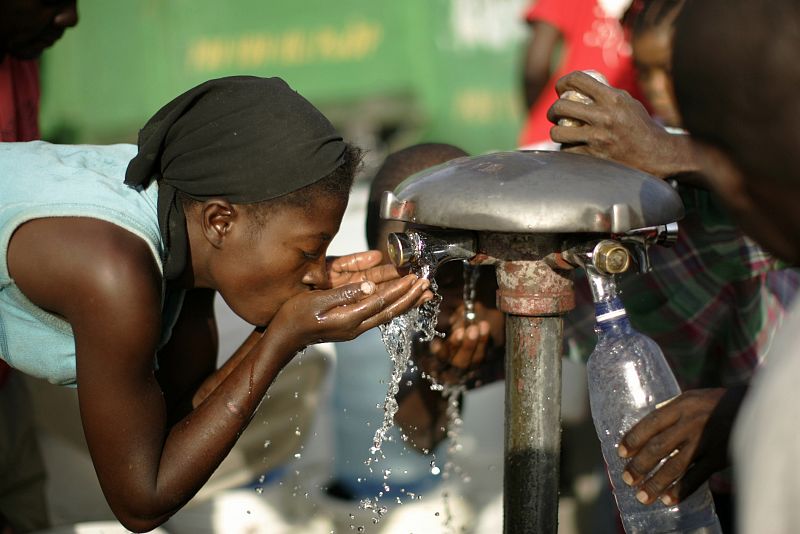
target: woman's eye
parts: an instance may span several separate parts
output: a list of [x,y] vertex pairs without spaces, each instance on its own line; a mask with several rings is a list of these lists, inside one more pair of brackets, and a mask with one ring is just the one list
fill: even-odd
[[308,260],[315,260],[319,258],[319,253],[320,252],[316,251],[311,252],[301,251],[304,258]]

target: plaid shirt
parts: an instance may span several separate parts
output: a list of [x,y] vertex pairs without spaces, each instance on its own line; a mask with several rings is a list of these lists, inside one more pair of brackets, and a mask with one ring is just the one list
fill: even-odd
[[[683,389],[710,387],[730,387],[748,382],[768,351],[774,334],[800,285],[800,270],[785,268],[736,228],[716,197],[705,190],[679,185],[678,190],[685,204],[686,216],[680,223],[679,239],[673,248],[650,247],[652,271],[646,274],[629,274],[620,281],[621,296],[633,326],[656,341],[662,349]],[[565,319],[565,339],[569,356],[585,361],[595,345],[594,316],[590,290],[584,278],[575,280],[577,307]]]

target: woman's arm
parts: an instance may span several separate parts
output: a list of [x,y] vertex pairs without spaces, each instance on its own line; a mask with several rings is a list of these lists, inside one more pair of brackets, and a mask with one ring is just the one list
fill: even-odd
[[171,413],[177,414],[179,419],[201,403],[230,373],[263,335],[264,328],[257,328],[247,337],[239,348],[217,370],[217,360],[219,345],[216,320],[214,314],[214,302],[216,291],[204,288],[186,291],[180,315],[173,328],[169,342],[158,354],[159,367],[157,377],[162,387]]
[[21,290],[36,304],[64,317],[71,323],[76,343],[78,392],[82,422],[93,463],[106,498],[118,519],[130,530],[145,531],[158,526],[191,498],[229,451],[264,391],[290,352],[277,344],[266,345],[252,364],[254,388],[245,380],[232,380],[213,402],[206,402],[173,425],[169,424],[168,401],[155,375],[154,361],[161,324],[161,278],[151,254],[142,240],[114,225],[93,220],[75,219],[40,219],[24,224],[15,234],[9,247],[9,267]]
[[169,421],[173,423],[188,414],[196,404],[192,401],[203,385],[221,372],[217,370],[218,337],[216,321],[214,315],[214,300],[216,292],[211,289],[194,289],[186,292],[180,314],[172,329],[170,340],[158,353],[158,369],[156,376],[163,391],[169,415]]

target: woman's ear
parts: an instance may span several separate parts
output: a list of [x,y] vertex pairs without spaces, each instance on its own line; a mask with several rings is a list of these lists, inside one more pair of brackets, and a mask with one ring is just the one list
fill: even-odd
[[203,235],[210,244],[216,248],[222,247],[225,239],[233,229],[234,225],[238,223],[238,210],[230,203],[223,199],[212,199],[203,203],[200,212],[200,221]]

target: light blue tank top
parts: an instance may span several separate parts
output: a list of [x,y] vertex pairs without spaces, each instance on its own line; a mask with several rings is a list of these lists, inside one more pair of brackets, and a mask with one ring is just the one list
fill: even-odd
[[[0,143],[0,359],[23,372],[62,385],[76,385],[76,365],[75,344],[71,326],[61,318],[45,311],[31,303],[17,287],[9,275],[6,255],[11,236],[22,223],[37,218],[66,216],[95,218],[115,224],[135,234],[147,243],[160,270],[165,252],[159,230],[157,214],[157,184],[154,180],[146,189],[129,187],[123,183],[126,168],[138,148],[133,145],[92,146],[88,145],[57,145],[36,141],[28,143]],[[183,292],[167,292],[162,284],[162,329],[159,348],[168,340],[183,301]]]

